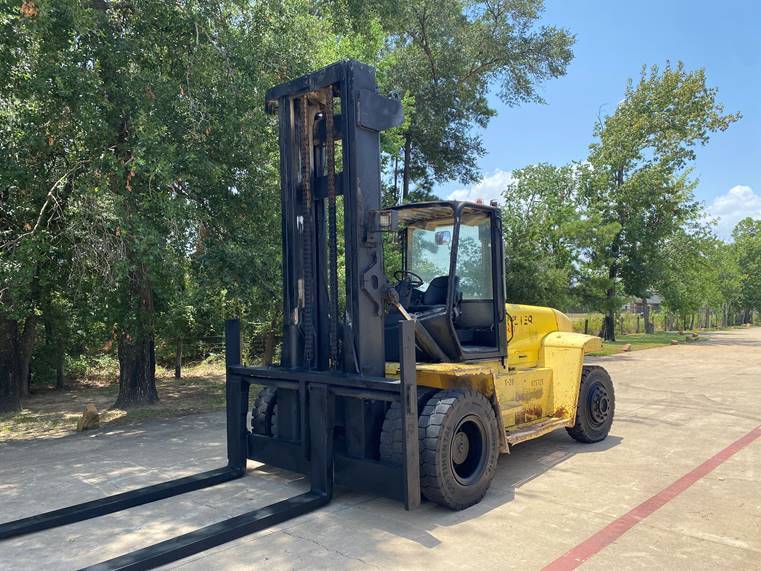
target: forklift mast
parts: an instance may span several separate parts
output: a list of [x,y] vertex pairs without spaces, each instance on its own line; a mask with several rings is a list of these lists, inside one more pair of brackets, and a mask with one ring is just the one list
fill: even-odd
[[[374,69],[355,61],[341,61],[316,72],[272,88],[266,93],[266,110],[279,116],[283,262],[284,337],[281,366],[292,369],[329,370],[380,377],[384,375],[384,287],[383,254],[379,223],[379,211],[381,207],[379,132],[401,124],[403,116],[399,98],[382,96],[377,93]],[[345,283],[339,284],[339,243],[344,250]],[[339,207],[343,215],[343,237],[338,236]]]

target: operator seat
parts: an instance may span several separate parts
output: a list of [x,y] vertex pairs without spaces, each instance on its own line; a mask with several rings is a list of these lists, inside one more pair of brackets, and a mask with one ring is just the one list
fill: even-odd
[[[410,311],[417,313],[427,311],[439,306],[446,305],[447,301],[449,277],[445,275],[435,277],[430,283],[425,292],[423,292],[421,303],[410,306]],[[454,303],[456,308],[462,297],[459,287],[460,280],[459,276],[454,276],[454,286],[455,290]]]

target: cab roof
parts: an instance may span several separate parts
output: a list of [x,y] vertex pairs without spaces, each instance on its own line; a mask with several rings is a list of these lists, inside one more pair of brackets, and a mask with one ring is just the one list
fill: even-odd
[[398,217],[399,223],[408,225],[425,223],[442,220],[452,219],[456,212],[459,216],[465,208],[484,211],[484,213],[498,210],[498,207],[469,201],[431,201],[427,202],[404,204],[392,207],[388,209],[398,212]]

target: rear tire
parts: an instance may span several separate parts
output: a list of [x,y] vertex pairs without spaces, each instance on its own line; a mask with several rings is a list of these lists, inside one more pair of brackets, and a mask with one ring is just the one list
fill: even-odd
[[498,425],[493,408],[484,395],[469,389],[456,389],[438,392],[428,401],[419,418],[419,431],[421,462],[421,491],[427,499],[454,510],[462,510],[479,502],[485,495],[495,474],[499,453]]
[[568,434],[577,441],[585,443],[592,443],[604,440],[609,432],[613,421],[615,409],[615,397],[613,383],[608,373],[604,368],[596,366],[585,366],[582,371],[575,425],[567,430]]

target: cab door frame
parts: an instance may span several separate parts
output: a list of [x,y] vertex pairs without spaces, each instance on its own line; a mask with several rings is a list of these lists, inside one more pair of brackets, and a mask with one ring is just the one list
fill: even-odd
[[[462,360],[504,359],[507,355],[506,328],[505,288],[504,277],[504,249],[502,235],[501,213],[498,207],[481,205],[476,203],[457,202],[452,204],[454,209],[454,233],[451,249],[447,304],[447,310],[452,331],[459,347]],[[492,297],[492,323],[496,336],[496,341],[493,353],[481,351],[475,352],[469,351],[460,342],[455,330],[454,321],[455,281],[460,234],[463,213],[466,209],[479,210],[488,216],[491,230],[491,263]]]

